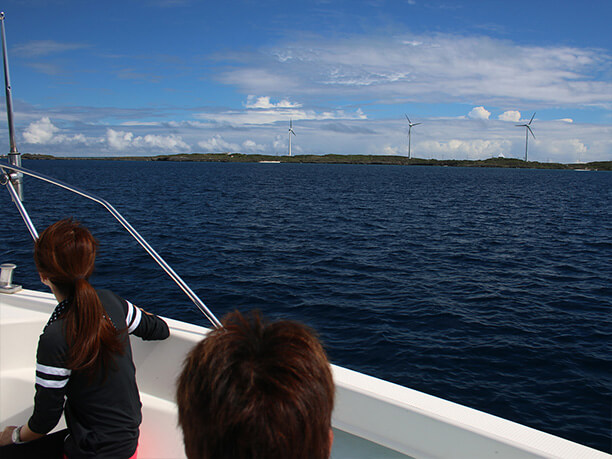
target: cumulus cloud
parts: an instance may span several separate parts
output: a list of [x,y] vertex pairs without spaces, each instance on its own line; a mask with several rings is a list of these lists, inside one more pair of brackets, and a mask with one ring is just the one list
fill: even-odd
[[239,144],[231,143],[223,139],[222,135],[215,135],[215,136],[203,141],[199,141],[197,144],[200,148],[207,152],[236,152],[240,150]]
[[588,152],[587,146],[579,139],[573,138],[565,139],[554,140],[540,146],[540,150],[547,155],[553,155],[564,154],[579,157]]
[[84,144],[92,142],[94,139],[88,139],[82,134],[68,135],[62,134],[60,129],[52,123],[49,117],[44,117],[39,120],[31,123],[23,132],[23,138],[26,143],[39,145],[50,144],[75,144],[79,143]]
[[113,150],[124,151],[128,149],[149,150],[163,150],[173,152],[182,152],[191,150],[189,146],[179,135],[172,134],[168,135],[136,135],[128,131],[119,131],[108,128],[104,137],[87,137],[81,133],[70,135],[62,133],[61,129],[54,125],[48,117],[44,117],[39,120],[31,123],[23,132],[23,138],[26,143],[40,145],[61,145],[68,146],[78,144],[82,146],[100,146],[105,144]]
[[266,146],[257,144],[255,141],[248,139],[242,143],[242,147],[245,152],[255,152],[260,153],[265,152],[266,148]]
[[112,129],[107,129],[107,139],[108,145],[112,148],[119,150],[124,150],[130,146],[134,136],[131,132],[120,131],[116,131]]
[[421,151],[425,151],[433,157],[444,158],[459,158],[480,159],[492,157],[509,150],[512,144],[507,140],[472,140],[453,139],[446,141],[438,141],[432,140],[420,142],[418,146]]
[[39,121],[33,122],[27,127],[23,134],[25,142],[33,144],[41,144],[50,143],[55,133],[59,131],[59,128],[52,124],[48,117],[42,117]]
[[160,135],[146,135],[143,137],[138,137],[134,139],[134,143],[140,147],[144,146],[149,147],[172,151],[189,151],[190,149],[189,145],[183,141],[181,137],[176,135],[170,135],[166,136]]
[[112,129],[107,129],[106,136],[106,142],[111,148],[116,150],[137,149],[144,149],[146,148],[155,150],[158,149],[175,152],[190,151],[189,145],[183,141],[181,137],[177,135],[153,135],[149,134],[142,136],[135,136],[132,132],[120,131],[116,131]]
[[478,106],[480,107],[475,107],[469,112],[468,117],[472,119],[484,120],[488,120],[491,114],[490,112],[486,110],[483,106]]
[[521,113],[518,111],[511,110],[513,111],[506,111],[503,113],[499,115],[498,119],[502,121],[507,121],[516,122],[520,121]]

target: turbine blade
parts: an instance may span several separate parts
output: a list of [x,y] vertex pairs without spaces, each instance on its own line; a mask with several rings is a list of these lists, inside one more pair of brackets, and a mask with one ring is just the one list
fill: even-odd
[[414,123],[413,126],[419,125],[423,123]]
[[528,124],[526,127],[533,137],[534,139],[536,138],[532,130]]
[[535,116],[536,112],[535,111],[531,118],[528,124],[530,125],[533,120]]
[[412,124],[407,114],[405,115],[407,120],[408,120],[409,124]]

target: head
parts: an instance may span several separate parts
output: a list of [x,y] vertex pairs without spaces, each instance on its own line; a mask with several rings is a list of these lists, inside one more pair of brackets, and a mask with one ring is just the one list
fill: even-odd
[[183,430],[186,454],[191,459],[288,459],[328,459],[331,451],[331,417],[334,401],[334,386],[329,362],[321,344],[312,330],[302,324],[282,320],[267,324],[257,312],[246,317],[236,311],[225,317],[221,328],[212,331],[192,349],[185,361],[177,386],[177,397],[180,425]]
[[42,232],[35,243],[34,257],[37,268],[43,282],[52,284],[62,296],[69,297],[73,295],[78,282],[82,280],[87,281],[93,273],[97,246],[97,242],[87,228],[82,226],[77,222],[71,219],[64,219],[55,223]]
[[79,223],[71,219],[65,219],[57,222],[43,231],[35,242],[34,257],[41,280],[52,289],[56,296],[67,299],[69,304],[64,319],[64,332],[70,349],[69,366],[73,369],[95,369],[114,352],[122,352],[123,348],[116,331],[108,319],[105,319],[105,312],[95,290],[88,281],[93,271],[96,254],[97,242],[89,231]]

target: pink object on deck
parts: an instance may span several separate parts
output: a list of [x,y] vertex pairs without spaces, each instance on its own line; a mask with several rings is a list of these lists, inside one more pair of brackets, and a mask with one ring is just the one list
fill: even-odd
[[[138,445],[134,453],[129,459],[137,459]],[[69,459],[64,453],[63,458],[65,459]]]

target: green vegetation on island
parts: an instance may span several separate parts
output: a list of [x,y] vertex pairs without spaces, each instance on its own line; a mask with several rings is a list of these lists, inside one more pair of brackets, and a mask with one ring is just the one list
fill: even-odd
[[83,160],[121,160],[144,161],[210,162],[224,162],[247,163],[270,162],[293,163],[329,164],[397,165],[422,166],[473,167],[548,169],[585,170],[612,171],[612,161],[602,161],[586,163],[564,164],[558,163],[526,161],[514,158],[491,158],[483,160],[444,160],[413,158],[409,159],[405,156],[373,155],[339,155],[335,154],[319,155],[276,156],[270,155],[231,153],[200,153],[148,156],[94,157],[56,157],[51,155],[27,154],[22,154],[22,159],[41,159],[45,160],[58,159]]

